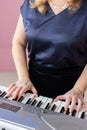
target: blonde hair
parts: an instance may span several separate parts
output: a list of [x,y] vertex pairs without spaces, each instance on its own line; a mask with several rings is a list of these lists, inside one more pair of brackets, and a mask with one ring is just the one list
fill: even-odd
[[[40,13],[45,14],[47,11],[46,4],[48,0],[37,0],[31,1],[33,0],[29,0],[31,7],[36,8],[37,8]],[[82,3],[83,0],[67,0],[68,11],[69,10],[71,12],[75,12],[81,7]]]

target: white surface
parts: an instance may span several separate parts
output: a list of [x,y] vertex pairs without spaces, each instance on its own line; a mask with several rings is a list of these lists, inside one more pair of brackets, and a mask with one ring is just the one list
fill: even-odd
[[23,128],[23,126],[18,126],[14,124],[8,123],[4,121],[0,121],[0,130],[2,130],[2,128],[5,128],[7,130],[36,130],[32,128]]

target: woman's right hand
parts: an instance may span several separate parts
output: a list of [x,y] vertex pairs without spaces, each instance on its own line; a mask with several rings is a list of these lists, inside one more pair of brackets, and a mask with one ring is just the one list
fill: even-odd
[[33,85],[31,81],[26,81],[28,82],[18,81],[20,80],[16,81],[15,83],[11,84],[9,88],[6,96],[8,97],[12,97],[12,99],[20,99],[20,98],[26,91],[30,90],[34,95],[34,96],[38,96],[38,93],[36,89]]

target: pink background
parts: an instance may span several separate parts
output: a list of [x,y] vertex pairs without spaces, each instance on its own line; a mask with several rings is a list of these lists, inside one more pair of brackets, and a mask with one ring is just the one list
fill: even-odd
[[0,3],[0,72],[4,72],[9,71],[7,72],[14,71],[15,71],[14,61],[13,63],[13,61],[11,52],[12,40],[15,30],[16,26],[20,11],[20,7],[24,0],[1,0]]

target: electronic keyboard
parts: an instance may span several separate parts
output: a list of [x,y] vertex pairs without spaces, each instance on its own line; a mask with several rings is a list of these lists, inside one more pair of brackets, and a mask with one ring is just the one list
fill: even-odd
[[3,86],[0,86],[0,130],[46,130],[83,130],[81,129],[86,130],[87,128],[87,113],[84,108],[78,113],[77,113],[75,109],[74,109],[72,113],[69,112],[69,107],[68,109],[65,113],[64,108],[65,101],[59,101],[55,102],[54,103],[52,98],[46,97],[40,95],[39,97],[34,97],[34,95],[33,94],[28,92],[24,95],[18,100],[12,100],[11,97],[7,98],[6,96],[8,88]]

